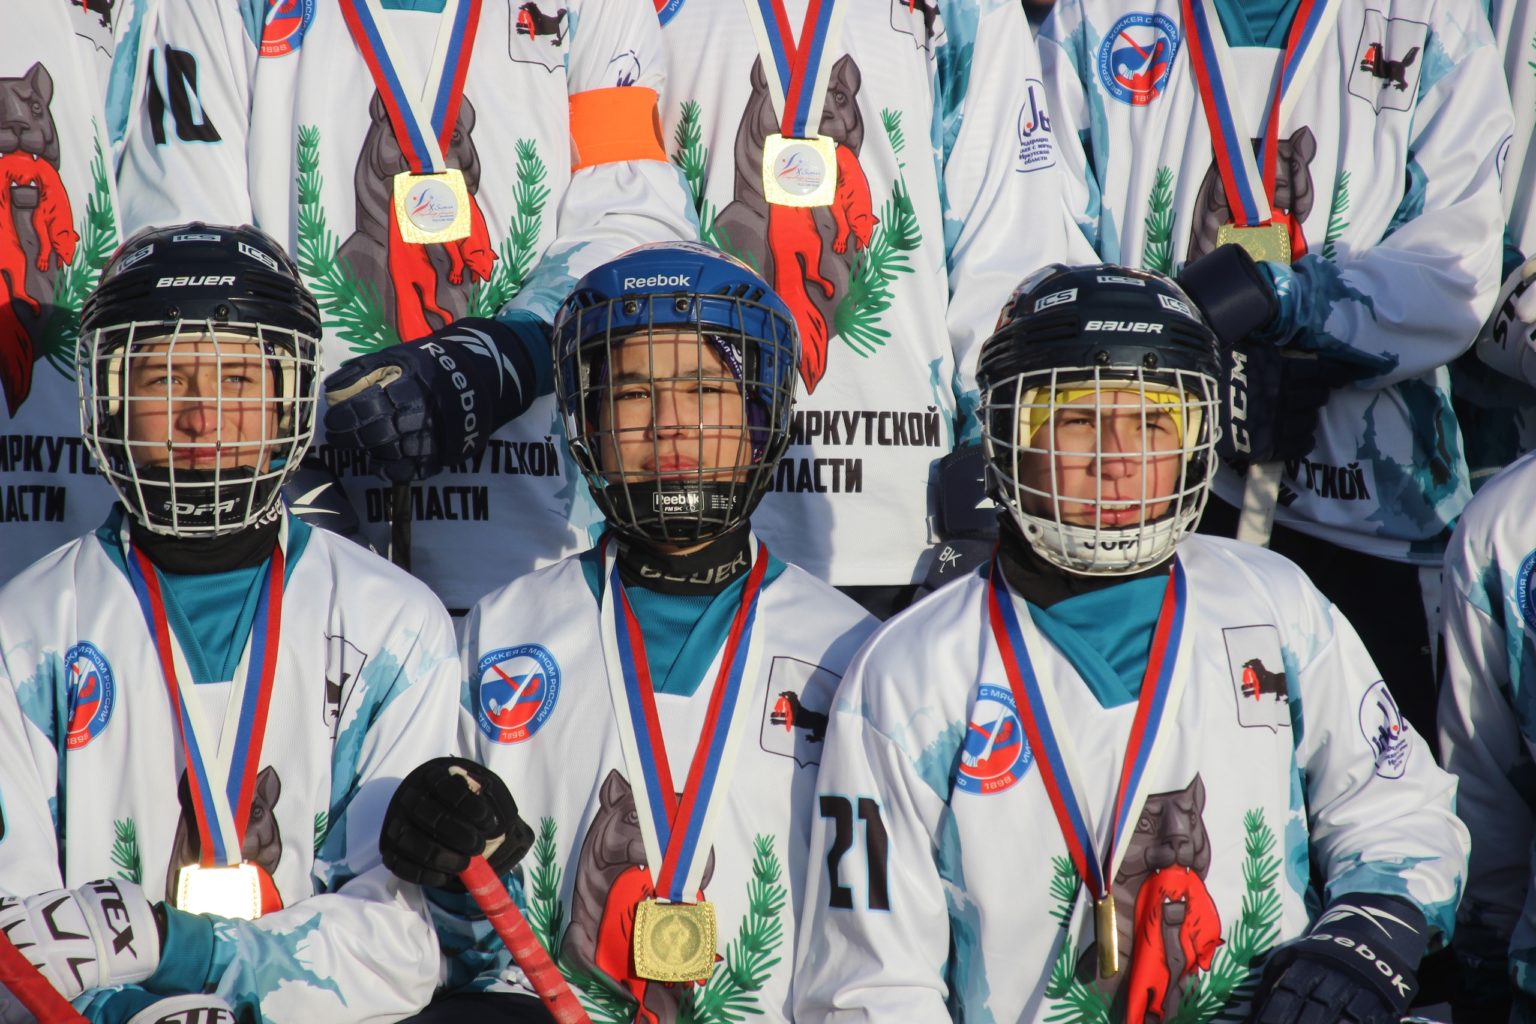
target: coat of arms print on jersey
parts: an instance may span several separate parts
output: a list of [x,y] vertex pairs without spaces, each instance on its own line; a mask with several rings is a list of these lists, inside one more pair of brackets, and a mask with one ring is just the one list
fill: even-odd
[[47,370],[72,378],[80,307],[117,242],[105,160],[98,140],[91,162],[92,191],[88,197],[71,197],[60,173],[61,147],[53,110],[54,76],[43,62],[36,62],[16,73],[0,73],[0,384],[8,416],[14,418],[31,394],[38,361],[47,361]]

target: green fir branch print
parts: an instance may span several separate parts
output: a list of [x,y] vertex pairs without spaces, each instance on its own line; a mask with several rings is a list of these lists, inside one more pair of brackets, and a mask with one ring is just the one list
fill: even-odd
[[317,857],[329,831],[329,815],[327,811],[319,811],[313,817],[313,852]]
[[550,196],[547,167],[539,155],[535,139],[520,139],[516,144],[516,183],[511,192],[515,208],[489,282],[477,282],[472,290],[468,316],[492,317],[521,290],[535,262],[545,209]]
[[1145,237],[1142,256],[1143,269],[1167,275],[1173,274],[1173,246],[1172,239],[1174,219],[1173,200],[1173,173],[1170,167],[1160,166],[1156,172],[1149,202],[1149,211],[1144,219]]
[[[1062,944],[1047,984],[1046,996],[1055,1001],[1046,1020],[1052,1024],[1108,1024],[1110,1004],[1109,999],[1095,987],[1082,983],[1076,976],[1076,965],[1082,954],[1069,934],[1064,934]],[[1049,913],[1064,933],[1068,929],[1081,886],[1079,876],[1069,857],[1057,856],[1052,858],[1052,877],[1049,893],[1056,904]]]
[[557,950],[563,928],[564,908],[558,894],[563,871],[555,861],[557,828],[553,817],[545,816],[540,819],[538,835],[533,848],[534,867],[530,875],[529,923],[540,943],[553,955]]
[[781,862],[774,851],[772,835],[759,834],[754,837],[752,878],[748,885],[748,910],[739,927],[737,936],[727,946],[723,963],[718,963],[709,981],[702,990],[693,990],[680,1009],[679,1024],[715,1024],[720,1021],[736,1024],[750,1014],[760,1016],[763,1012],[756,994],[767,981],[772,969],[783,959],[777,954],[784,937],[782,916],[788,893],[782,882]]
[[694,100],[688,100],[681,107],[681,118],[673,136],[674,150],[670,158],[683,174],[698,221],[701,241],[714,246],[759,269],[755,258],[732,241],[717,224],[719,210],[707,197],[706,191],[709,150],[703,143],[701,104]]
[[91,163],[92,189],[78,225],[78,241],[73,261],[61,268],[56,283],[52,312],[38,339],[38,352],[53,368],[67,379],[74,380],[81,308],[86,297],[94,290],[103,269],[119,242],[104,156],[98,134],[93,132],[94,154]]
[[[886,344],[891,334],[881,323],[893,300],[891,286],[898,274],[912,273],[909,255],[921,246],[922,236],[903,174],[898,174],[890,198],[882,206],[867,248],[858,253],[852,267],[846,292],[834,311],[832,330],[858,355],[868,357]],[[900,168],[905,144],[899,112],[887,108],[881,111],[881,120]]]
[[594,1024],[631,1024],[635,1016],[637,1004],[625,995],[613,989],[606,980],[584,969],[572,967],[561,960],[558,966]]
[[314,125],[299,125],[298,231],[297,262],[325,316],[324,326],[336,332],[357,355],[377,351],[400,341],[394,326],[386,321],[378,292],[369,282],[358,280],[338,258],[340,244],[336,235],[330,230],[321,198],[324,177],[319,172],[320,129]]
[[1339,175],[1332,200],[1325,239],[1321,248],[1321,255],[1326,259],[1334,262],[1337,258],[1336,242],[1350,225],[1346,217],[1350,203],[1349,186],[1350,175],[1348,171],[1342,171]]
[[142,884],[142,862],[137,839],[136,824],[132,818],[114,819],[113,826],[115,836],[110,857],[113,864],[117,866],[119,877],[137,884]]
[[1230,928],[1221,947],[1215,953],[1210,971],[1185,978],[1181,983],[1182,999],[1179,1009],[1166,1024],[1203,1024],[1219,1017],[1230,1018],[1229,1005],[1250,999],[1258,977],[1257,962],[1277,940],[1281,903],[1276,887],[1280,868],[1275,836],[1261,809],[1255,808],[1244,814],[1245,856],[1242,870],[1245,888],[1237,921]]

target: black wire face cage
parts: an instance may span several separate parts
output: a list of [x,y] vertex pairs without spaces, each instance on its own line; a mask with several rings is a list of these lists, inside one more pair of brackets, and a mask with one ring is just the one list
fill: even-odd
[[224,535],[272,518],[280,511],[280,487],[294,471],[312,439],[316,399],[318,339],[291,330],[260,325],[183,321],[121,324],[89,331],[81,340],[78,370],[83,436],[103,474],[133,516],[150,531],[184,538]]
[[1206,502],[1215,465],[1214,450],[1219,401],[1215,380],[1206,372],[1109,367],[1075,367],[1024,372],[1002,380],[983,394],[981,411],[992,493],[1009,511],[1036,552],[1051,563],[1078,574],[1131,575],[1164,561],[1198,522]]
[[626,295],[577,310],[558,327],[557,388],[573,452],[606,519],[618,531],[659,544],[704,543],[744,523],[772,482],[773,471],[788,442],[797,357],[793,324],[777,311],[749,300],[722,295]]

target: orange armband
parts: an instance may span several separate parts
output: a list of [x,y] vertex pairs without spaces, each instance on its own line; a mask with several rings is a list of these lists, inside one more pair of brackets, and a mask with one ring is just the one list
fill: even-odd
[[666,161],[657,106],[658,94],[654,89],[635,86],[595,89],[574,94],[569,97],[572,172],[600,164],[639,160]]

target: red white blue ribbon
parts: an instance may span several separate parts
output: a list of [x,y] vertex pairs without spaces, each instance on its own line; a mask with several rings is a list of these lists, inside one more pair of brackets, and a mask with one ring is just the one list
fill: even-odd
[[388,26],[380,0],[339,0],[342,15],[383,100],[390,124],[410,171],[417,174],[438,173],[447,169],[444,153],[448,150],[464,94],[465,82],[484,0],[449,0],[439,20],[438,34],[426,77],[416,90],[411,90],[402,76],[399,47]]
[[605,587],[600,618],[611,695],[629,778],[634,793],[649,870],[658,896],[674,902],[695,902],[724,801],[715,796],[728,793],[743,735],[750,730],[762,660],[761,631],[754,629],[768,560],[767,548],[753,540],[754,556],[739,605],[719,655],[719,667],[685,784],[679,798],[667,753],[640,625],[626,596],[616,563],[617,544],[611,537],[604,540]]
[[757,40],[770,95],[781,124],[780,133],[787,138],[809,138],[818,135],[833,61],[828,53],[839,40],[842,21],[848,5],[846,0],[809,0],[798,40],[792,34],[784,0],[743,0]]
[[[1053,685],[1036,675],[1027,648],[1025,634],[997,558],[993,558],[988,585],[989,621],[1041,779],[1077,871],[1095,901],[1108,895],[1145,801],[1158,757],[1167,747],[1158,742],[1164,723],[1173,718],[1181,701],[1188,673],[1178,656],[1187,602],[1187,583],[1182,565],[1175,557],[1161,606],[1131,728],[1107,831],[1089,818],[1079,761],[1069,732],[1058,732],[1055,724],[1066,721]],[[1102,846],[1094,840],[1099,831],[1105,831]]]
[[286,518],[263,577],[252,629],[237,667],[221,729],[214,730],[201,704],[191,692],[191,674],[184,654],[170,626],[159,573],[141,550],[129,548],[129,577],[155,645],[183,753],[193,810],[200,840],[200,863],[207,867],[236,865],[242,861],[242,842],[248,825],[260,763],[279,653],[287,532]]
[[1249,142],[1254,135],[1228,85],[1236,80],[1230,51],[1213,0],[1181,0],[1181,11],[1186,30],[1190,59],[1211,135],[1216,164],[1227,195],[1234,223],[1240,226],[1262,226],[1271,222],[1277,168],[1279,126],[1297,92],[1291,87],[1304,78],[1324,47],[1312,45],[1329,35],[1340,4],[1326,0],[1302,0],[1292,20],[1275,85],[1264,116],[1265,125],[1257,161]]

